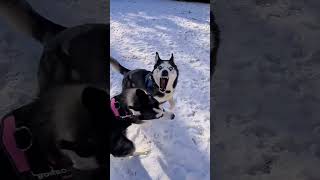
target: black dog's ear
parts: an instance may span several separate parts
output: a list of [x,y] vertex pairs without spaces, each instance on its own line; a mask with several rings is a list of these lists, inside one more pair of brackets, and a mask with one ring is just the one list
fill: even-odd
[[93,111],[102,110],[106,111],[107,106],[108,108],[109,102],[108,104],[109,97],[107,92],[103,90],[93,87],[87,87],[83,90],[82,95],[82,104],[87,108]]
[[159,55],[158,52],[156,52],[155,61],[156,62],[159,60],[161,60]]
[[137,97],[140,99],[144,98],[148,98],[148,96],[143,90],[139,89],[137,89],[136,92]]
[[174,57],[172,52],[170,59],[170,61],[174,61]]

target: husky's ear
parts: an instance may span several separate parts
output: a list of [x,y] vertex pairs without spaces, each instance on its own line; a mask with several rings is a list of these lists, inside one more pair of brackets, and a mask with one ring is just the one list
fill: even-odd
[[107,110],[108,102],[109,96],[108,98],[108,93],[103,90],[93,87],[87,87],[83,90],[82,95],[82,104],[91,111],[98,111],[102,112],[99,110],[105,111]]
[[156,52],[155,61],[156,62],[159,60],[161,60],[159,55],[158,52]]
[[170,61],[174,61],[174,57],[172,52],[170,59]]

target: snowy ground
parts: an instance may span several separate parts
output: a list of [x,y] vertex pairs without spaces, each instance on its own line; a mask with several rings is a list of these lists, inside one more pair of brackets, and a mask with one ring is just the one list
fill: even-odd
[[[137,150],[145,147],[151,149],[151,153],[147,157],[119,158],[111,157],[111,180],[123,179],[137,180],[154,179],[197,179],[202,180],[209,179],[210,151],[210,106],[209,95],[210,79],[209,54],[210,50],[209,8],[209,4],[178,2],[167,0],[141,0],[137,1],[129,0],[112,0],[110,4],[111,32],[111,55],[117,59],[122,64],[130,69],[143,68],[153,70],[155,51],[159,52],[161,58],[165,59],[169,58],[171,53],[174,53],[176,63],[180,71],[180,77],[175,95],[176,103],[176,118],[172,121],[163,119],[150,122],[140,125],[134,125],[129,128],[128,136],[136,145]],[[115,95],[121,91],[122,76],[111,69],[111,95]]]

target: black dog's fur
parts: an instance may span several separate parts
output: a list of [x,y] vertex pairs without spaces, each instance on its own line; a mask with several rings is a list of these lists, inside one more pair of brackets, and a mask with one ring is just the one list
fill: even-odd
[[35,12],[29,4],[24,0],[0,0],[0,15],[8,20],[8,22],[14,26],[19,30],[29,35],[42,44],[44,48],[42,55],[38,72],[39,88],[39,93],[42,93],[51,87],[53,87],[67,83],[91,83],[103,85],[109,89],[108,68],[107,58],[109,57],[109,49],[107,48],[109,44],[109,34],[110,30],[108,25],[104,24],[86,24],[68,28],[54,23]]
[[[151,120],[155,118],[154,110],[152,109],[156,107],[159,108],[160,104],[151,96],[147,94],[141,89],[130,89],[127,91],[136,91],[135,101],[130,108],[134,109],[141,112],[142,114],[133,119],[130,118],[126,120],[121,120],[112,113],[110,115],[112,123],[116,127],[113,127],[113,131],[111,132],[110,141],[110,146],[113,148],[110,151],[112,155],[118,157],[131,155],[134,153],[135,149],[133,142],[129,140],[126,136],[126,129],[133,123],[141,123],[141,120]],[[128,104],[126,94],[126,90],[120,94],[114,97],[123,105]]]
[[[22,119],[27,127],[32,131],[32,140],[31,153],[36,152],[36,160],[31,162],[32,169],[42,169],[47,163],[49,158],[53,158],[67,168],[71,165],[68,161],[68,157],[62,153],[65,149],[76,153],[79,157],[86,158],[93,157],[96,161],[99,167],[92,176],[102,178],[107,175],[108,151],[115,157],[122,157],[134,154],[135,148],[134,143],[126,137],[126,129],[133,123],[138,123],[142,120],[154,119],[152,108],[159,107],[159,103],[149,95],[142,90],[138,89],[133,89],[127,90],[137,94],[129,101],[133,102],[131,108],[141,112],[141,114],[135,118],[124,119],[120,119],[114,115],[110,107],[109,95],[106,91],[96,87],[84,85],[67,85],[50,89],[38,99],[32,103],[13,111],[10,115],[15,115],[15,119]],[[127,91],[115,96],[120,103],[128,108],[128,102]],[[79,178],[77,175],[74,179],[82,178],[87,180],[94,177],[84,177],[82,173]],[[5,160],[5,154],[0,150],[0,155]],[[13,176],[12,172],[8,171],[7,175]],[[75,166],[82,166],[80,164]]]
[[[108,173],[108,154],[109,148],[108,139],[110,131],[115,126],[109,121],[110,111],[108,104],[105,100],[109,98],[108,93],[100,89],[81,85],[73,86],[62,86],[48,90],[45,94],[41,95],[38,99],[31,103],[15,110],[6,116],[12,115],[24,125],[29,128],[32,133],[32,146],[26,152],[27,157],[31,168],[32,173],[27,171],[24,175],[11,171],[1,173],[1,178],[8,176],[15,177],[11,179],[24,179],[27,177],[35,178],[32,174],[44,173],[48,172],[49,159],[53,160],[58,164],[60,168],[69,169],[73,166],[70,158],[65,155],[61,150],[68,149],[73,151],[82,157],[93,157],[98,165],[97,169],[90,171],[95,172],[89,176],[85,176],[81,173],[72,178],[77,179],[90,180],[96,178],[105,178]],[[23,137],[16,135],[16,141],[19,147],[19,143]],[[6,153],[1,150],[0,155],[6,159]],[[7,164],[1,164],[5,167],[11,167]],[[63,179],[59,176],[54,177],[58,179]],[[66,147],[65,142],[69,143]]]
[[90,83],[102,85],[108,89],[109,89],[109,80],[107,77],[107,58],[109,55],[108,45],[109,41],[109,26],[102,24],[88,24],[66,29],[61,32],[47,42],[45,43],[42,57],[40,62],[39,73],[38,77],[39,77],[40,92],[44,92],[51,87],[67,83]]
[[[109,56],[109,26],[105,24],[87,24],[68,28],[54,23],[35,12],[27,2],[23,0],[0,0],[0,15],[8,20],[8,23],[14,25],[18,31],[22,31],[41,43],[44,47],[38,72],[39,89],[38,94],[39,96],[32,106],[36,113],[31,116],[30,114],[25,114],[32,122],[32,131],[38,138],[39,146],[34,146],[39,149],[44,154],[36,158],[41,159],[52,153],[52,150],[63,147],[53,147],[58,143],[52,140],[57,138],[58,132],[53,132],[53,127],[62,122],[59,116],[54,116],[59,110],[66,115],[71,115],[67,122],[73,121],[75,128],[85,131],[93,133],[92,139],[96,143],[96,147],[93,153],[102,170],[107,174],[108,154],[109,149],[104,146],[108,146],[108,133],[111,129],[108,121],[103,121],[98,123],[105,123],[98,126],[90,123],[95,123],[94,119],[102,116],[107,120],[110,114],[96,109],[109,109],[110,105],[108,103],[109,95],[102,96],[105,99],[99,99],[99,106],[93,103],[90,99],[82,101],[92,105],[85,108],[79,105],[79,101],[68,108],[63,109],[59,109],[58,105],[64,105],[72,102],[71,98],[76,98],[76,95],[70,92],[79,92],[82,88],[72,86],[72,84],[79,84],[83,86],[87,84],[98,85],[109,91],[108,66],[107,59]],[[61,143],[67,146],[63,148],[74,148],[80,155],[87,156],[87,149],[82,149],[88,146],[81,136],[76,136],[74,142],[70,143]],[[90,110],[90,115],[80,116]],[[58,98],[54,101],[50,96]],[[73,112],[78,107],[77,113]],[[44,123],[41,126],[37,122]],[[98,178],[105,178],[103,175]],[[90,128],[90,124],[95,126]],[[60,124],[63,128],[67,128]]]

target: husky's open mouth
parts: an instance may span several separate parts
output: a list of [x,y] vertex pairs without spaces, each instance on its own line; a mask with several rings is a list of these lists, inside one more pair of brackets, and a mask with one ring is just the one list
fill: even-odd
[[169,77],[167,76],[164,76],[160,77],[160,90],[161,92],[165,92],[166,90],[167,85],[169,80]]

